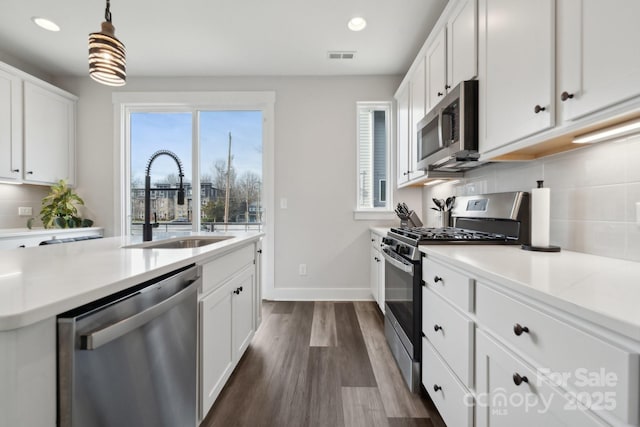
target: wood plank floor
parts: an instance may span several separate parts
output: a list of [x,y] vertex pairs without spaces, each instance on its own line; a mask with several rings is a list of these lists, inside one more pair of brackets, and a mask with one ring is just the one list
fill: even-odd
[[264,301],[263,306],[263,324],[203,423],[202,427],[301,427],[305,426],[334,427],[382,426],[387,427],[446,427],[430,400],[408,391],[385,341],[383,317],[373,302],[274,302]]

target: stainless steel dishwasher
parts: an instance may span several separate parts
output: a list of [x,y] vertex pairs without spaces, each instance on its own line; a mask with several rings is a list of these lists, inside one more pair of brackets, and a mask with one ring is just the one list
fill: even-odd
[[196,427],[197,323],[197,289],[201,281],[200,267],[193,265],[165,275],[58,316],[58,426],[63,427],[126,427],[130,426],[177,427]]

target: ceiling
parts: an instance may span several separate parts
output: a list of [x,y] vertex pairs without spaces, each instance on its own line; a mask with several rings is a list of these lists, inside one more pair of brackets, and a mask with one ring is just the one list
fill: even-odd
[[[405,74],[448,0],[183,0],[179,1],[111,0],[112,22],[116,29],[116,35],[127,47],[127,76],[189,76],[360,75]],[[2,12],[0,16],[0,52],[37,67],[53,76],[86,75],[88,71],[87,58],[87,38],[89,33],[98,31],[104,18],[105,0],[2,0]],[[52,33],[35,26],[30,19],[35,16],[46,17],[61,26],[61,32]],[[356,33],[347,29],[347,23],[353,16],[364,16],[368,23],[364,30]],[[356,57],[351,60],[328,60],[327,51],[356,51]]]

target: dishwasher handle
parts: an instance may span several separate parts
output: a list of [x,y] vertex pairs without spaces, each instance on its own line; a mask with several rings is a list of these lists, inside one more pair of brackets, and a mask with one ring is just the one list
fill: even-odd
[[180,291],[159,303],[136,314],[88,334],[84,334],[80,335],[80,350],[94,350],[142,326],[182,302],[192,294],[197,291],[199,285],[193,285],[199,283],[203,280],[199,277],[188,281],[186,286]]

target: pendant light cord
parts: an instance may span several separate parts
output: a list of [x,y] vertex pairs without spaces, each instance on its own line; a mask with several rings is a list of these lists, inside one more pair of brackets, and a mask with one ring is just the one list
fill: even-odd
[[105,18],[107,22],[111,23],[112,18],[110,10],[110,0],[106,0]]

